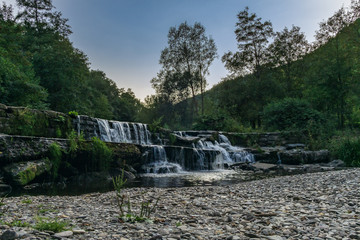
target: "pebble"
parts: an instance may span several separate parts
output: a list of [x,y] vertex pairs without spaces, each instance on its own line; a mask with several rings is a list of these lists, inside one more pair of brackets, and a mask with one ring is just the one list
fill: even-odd
[[[129,240],[136,239],[162,239],[167,240],[190,239],[230,239],[234,240],[247,239],[267,239],[271,240],[294,239],[359,239],[360,233],[360,200],[359,196],[360,188],[360,169],[347,169],[347,170],[313,173],[256,180],[228,186],[195,187],[171,189],[159,188],[139,188],[125,189],[124,194],[131,196],[133,214],[139,214],[141,204],[144,200],[159,199],[158,206],[150,218],[151,221],[136,223],[124,222],[118,218],[119,214],[114,192],[88,194],[77,196],[25,196],[31,200],[31,204],[22,204],[23,197],[10,197],[5,199],[7,210],[2,217],[0,225],[0,240],[27,239],[111,239]],[[48,231],[40,232],[28,227],[10,227],[2,223],[21,220],[27,222],[30,226],[35,224],[38,217],[68,222],[70,230],[58,233]],[[49,211],[38,212],[39,208]]]
[[71,231],[65,231],[57,233],[56,234],[55,232],[54,237],[61,238],[65,238],[69,237],[73,235],[73,232]]

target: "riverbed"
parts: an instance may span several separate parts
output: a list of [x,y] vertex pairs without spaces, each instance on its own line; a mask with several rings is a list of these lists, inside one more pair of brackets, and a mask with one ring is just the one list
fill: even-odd
[[347,170],[312,173],[289,176],[283,176],[223,186],[204,186],[173,188],[132,188],[124,189],[123,193],[131,197],[133,215],[139,214],[140,202],[146,200],[152,201],[150,205],[154,204],[155,199],[159,199],[156,208],[156,212],[151,214],[148,221],[131,223],[118,220],[119,213],[114,192],[85,194],[78,196],[26,196],[5,198],[6,211],[2,217],[3,222],[21,221],[30,225],[34,224],[39,216],[50,220],[65,221],[69,223],[69,230],[56,235],[52,232],[46,231],[37,231],[30,227],[9,227],[3,223],[0,227],[0,235],[12,234],[27,239],[48,239],[52,238],[77,239],[166,239],[170,240],[177,239],[302,239],[357,239],[360,235],[360,169],[347,169]]

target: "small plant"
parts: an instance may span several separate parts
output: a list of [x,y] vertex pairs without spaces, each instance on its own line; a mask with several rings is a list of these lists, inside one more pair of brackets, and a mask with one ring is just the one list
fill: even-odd
[[52,165],[51,171],[51,175],[53,179],[56,179],[58,175],[58,171],[61,163],[62,155],[62,150],[60,146],[55,142],[51,144],[49,148],[49,160],[51,161]]
[[47,218],[41,217],[37,217],[37,223],[32,227],[35,229],[39,231],[44,231],[61,232],[67,230],[67,228],[66,228],[69,224],[68,222],[64,221],[58,221],[57,219],[51,220],[50,220]]
[[6,206],[5,208],[6,204],[4,202],[6,196],[2,197],[0,197],[0,216],[4,215],[4,214],[7,210]]
[[150,131],[156,133],[154,132],[159,132],[161,128],[161,124],[163,119],[163,116],[159,117],[158,119],[154,119],[152,123],[150,124],[149,125],[149,129]]
[[31,204],[32,202],[32,200],[27,198],[25,200],[24,198],[21,202],[24,204]]
[[60,115],[59,114],[55,120],[56,121],[64,123],[66,120],[66,118],[64,116]]
[[58,212],[58,210],[49,208],[45,208],[44,205],[42,205],[42,204],[38,206],[38,214],[43,214],[49,212],[54,212],[52,213]]
[[140,210],[140,214],[138,215],[133,214],[131,201],[130,196],[126,196],[128,195],[122,193],[122,191],[127,181],[124,177],[124,170],[122,170],[122,174],[114,178],[113,179],[113,183],[116,193],[116,199],[120,214],[120,218],[124,221],[131,222],[142,222],[147,221],[150,217],[151,214],[155,212],[157,204],[159,200],[159,198],[158,197],[153,205],[151,205],[151,201],[144,201],[141,203]]
[[74,130],[72,130],[67,136],[67,137],[69,141],[69,148],[68,152],[70,155],[70,156],[74,157],[79,147],[79,144],[84,141],[84,137],[82,132],[79,136],[78,133]]
[[91,170],[96,171],[101,171],[108,170],[113,155],[111,149],[107,146],[105,142],[96,137],[92,137],[92,145],[90,158],[90,162],[91,166],[90,165]]
[[69,111],[68,114],[70,117],[75,118],[78,116],[78,112],[76,111]]
[[29,227],[30,225],[29,223],[21,221],[22,220],[15,220],[9,223],[4,223],[7,225],[11,227]]

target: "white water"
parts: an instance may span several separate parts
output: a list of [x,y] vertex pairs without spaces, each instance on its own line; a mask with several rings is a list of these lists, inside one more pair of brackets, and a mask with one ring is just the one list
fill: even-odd
[[[235,163],[241,162],[248,163],[253,163],[255,162],[253,154],[249,153],[242,148],[236,146],[232,146],[228,138],[224,134],[219,134],[220,143],[216,142],[207,141],[203,139],[199,140],[196,144],[193,144],[194,151],[199,155],[200,159],[204,154],[203,150],[214,150],[220,152],[216,157],[212,165],[212,169],[224,169],[225,165],[230,166]],[[182,137],[189,137],[183,132],[174,132],[178,135]]]
[[153,145],[152,147],[151,145],[152,152],[147,152],[147,162],[150,162],[142,167],[145,173],[178,173],[183,172],[182,168],[179,164],[173,163],[168,162],[166,154],[166,152],[163,146]]
[[131,123],[115,121],[110,121],[102,119],[97,119],[98,124],[100,133],[100,140],[107,142],[128,143],[132,143],[144,145],[152,145],[151,140],[150,133],[147,128],[147,124],[137,123]]
[[[197,143],[193,143],[192,154],[187,151],[187,156],[185,156],[183,147],[173,151],[169,150],[170,161],[168,158],[165,149],[162,145],[152,145],[151,136],[146,124],[138,123],[131,123],[115,121],[110,121],[102,119],[97,119],[99,130],[99,138],[105,142],[130,143],[145,145],[147,149],[144,154],[147,164],[143,166],[143,171],[147,173],[170,173],[183,172],[184,169],[193,171],[225,169],[237,162],[254,163],[254,156],[240,147],[232,146],[229,140],[225,135],[219,134],[219,142],[206,140],[208,138],[205,132],[197,135],[201,138]],[[186,132],[177,131],[173,133],[184,138],[193,139],[196,137],[187,135]]]

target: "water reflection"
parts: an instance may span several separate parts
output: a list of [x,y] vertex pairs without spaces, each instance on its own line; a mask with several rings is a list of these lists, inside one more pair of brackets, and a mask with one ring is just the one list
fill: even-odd
[[[218,170],[214,171],[188,172],[161,174],[143,174],[133,180],[129,180],[126,184],[126,188],[143,187],[170,188],[200,186],[223,186],[237,183],[245,181],[240,174],[232,170]],[[105,192],[112,191],[113,187],[111,181],[107,185],[101,184],[86,184],[86,182],[74,184],[39,184],[33,187],[35,188],[21,189],[15,189],[9,196],[30,195],[79,195],[94,192]]]
[[232,170],[221,170],[217,171],[188,172],[165,174],[143,174],[138,178],[131,181],[126,185],[129,187],[155,187],[159,188],[178,187],[204,186],[220,186],[232,184],[237,183],[242,181],[238,174]]

